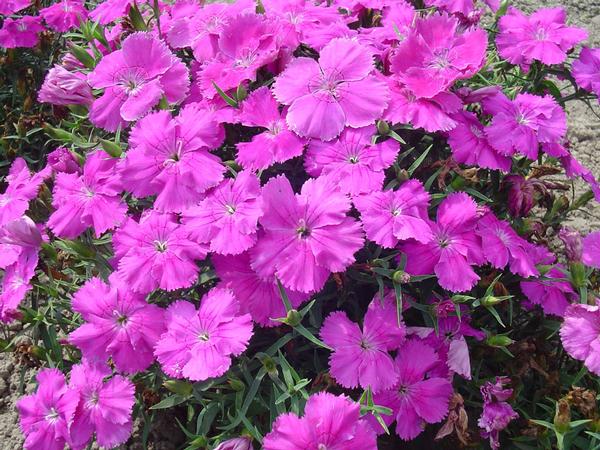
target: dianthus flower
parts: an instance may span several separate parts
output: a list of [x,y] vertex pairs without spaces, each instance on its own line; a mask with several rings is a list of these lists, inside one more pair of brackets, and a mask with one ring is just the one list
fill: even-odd
[[[269,327],[281,325],[281,323],[271,319],[286,317],[286,310],[274,276],[267,278],[261,278],[251,266],[250,256],[248,251],[238,255],[232,256],[210,255],[217,274],[224,286],[232,291],[240,304],[240,310],[244,313],[249,312],[255,322],[262,326]],[[287,289],[286,292],[292,307],[296,308],[308,298],[308,295]]]
[[434,6],[440,9],[449,13],[459,14],[466,18],[474,11],[474,4],[473,0],[426,0],[425,5],[430,7]]
[[84,359],[82,363],[73,366],[70,373],[70,387],[79,392],[79,401],[70,430],[70,446],[75,450],[85,449],[95,433],[97,444],[103,448],[113,448],[126,442],[132,431],[132,412],[135,401],[135,388],[131,381],[121,375],[116,375],[107,381],[103,381],[112,374],[105,363],[94,363]]
[[513,64],[517,64],[526,70],[535,60],[549,65],[563,63],[567,57],[567,52],[580,42],[586,39],[588,35],[586,31],[579,28],[565,26],[566,12],[563,7],[551,8],[541,8],[528,17],[516,8],[510,7],[507,14],[503,15],[499,21],[499,33],[496,38],[496,43],[500,56]]
[[321,392],[311,396],[306,403],[304,414],[302,418],[293,413],[282,414],[275,420],[271,432],[265,436],[263,443],[264,450],[291,450],[324,449],[365,450],[377,450],[376,436],[366,420],[362,419],[360,415],[360,405],[347,397],[334,395],[326,392]]
[[419,180],[409,180],[401,185],[397,191],[390,190],[378,191],[357,197],[353,201],[361,215],[361,219],[367,238],[386,248],[393,248],[400,240],[414,239],[422,243],[428,242],[432,236],[427,210],[429,205],[430,197]]
[[47,163],[54,173],[80,173],[82,169],[74,155],[70,150],[65,147],[59,147],[47,155]]
[[398,377],[392,358],[388,351],[397,349],[403,343],[405,335],[404,323],[398,324],[395,302],[383,300],[376,296],[369,306],[364,318],[362,329],[355,323],[349,320],[345,312],[339,311],[334,312],[326,318],[320,331],[320,336],[324,343],[333,348],[329,359],[330,373],[339,384],[347,388],[355,388],[359,386],[365,389],[370,388],[373,393],[388,389],[394,385]]
[[478,217],[477,206],[473,199],[464,193],[452,193],[439,205],[437,213],[437,222],[430,222],[432,237],[426,244],[415,241],[409,241],[400,244],[400,248],[407,256],[406,272],[415,275],[436,274],[440,284],[443,288],[456,292],[466,291],[473,287],[479,278],[472,268],[472,264],[483,264],[483,258],[480,239],[476,232],[476,225]]
[[510,171],[512,162],[511,158],[498,152],[490,143],[485,134],[485,128],[474,113],[467,111],[461,111],[451,117],[456,121],[456,125],[452,130],[448,131],[448,144],[451,148],[454,159],[459,163],[484,168],[501,170],[505,172]]
[[32,287],[29,283],[33,277],[38,263],[38,254],[43,238],[39,228],[29,217],[24,216],[0,226],[0,269],[4,270],[0,292],[0,321],[9,322],[14,319],[19,305],[27,293]]
[[417,340],[409,340],[402,346],[394,362],[399,376],[395,385],[392,389],[375,394],[373,399],[375,404],[384,406],[393,410],[393,416],[382,415],[383,420],[389,425],[396,419],[396,433],[403,440],[412,440],[422,432],[425,424],[439,422],[447,415],[450,398],[453,391],[451,383],[445,378],[427,375],[439,363],[439,359],[433,348]]
[[[105,0],[97,5],[89,14],[91,19],[102,25],[106,25],[114,21],[127,15],[131,6],[135,0]],[[146,0],[142,0],[143,3]]]
[[174,377],[200,381],[223,375],[230,367],[233,356],[237,356],[244,352],[252,335],[252,323],[250,315],[240,313],[240,306],[232,292],[226,289],[214,288],[202,298],[198,310],[188,301],[180,300],[170,305],[166,312],[165,318],[167,330],[162,335],[156,345],[155,352],[164,372]]
[[49,218],[47,225],[57,236],[72,239],[77,237],[89,227],[94,229],[96,237],[120,224],[125,218],[127,210],[127,206],[120,196],[122,189],[121,179],[116,171],[117,159],[111,157],[103,151],[98,150],[87,157],[81,177],[78,173],[57,173],[53,193],[53,205],[56,209]]
[[207,251],[206,247],[198,244],[191,239],[189,230],[177,223],[175,216],[151,211],[140,218],[139,222],[130,218],[113,234],[113,243],[118,264],[118,275],[133,291],[145,294],[159,288],[170,291],[191,286],[198,276],[198,267],[194,260],[205,258]]
[[543,279],[536,279],[529,281],[522,281],[520,284],[521,289],[531,304],[539,305],[546,314],[550,314],[562,317],[568,305],[578,297],[562,270],[562,265],[558,264],[543,275]]
[[513,389],[504,389],[504,385],[511,381],[506,377],[496,377],[495,383],[487,382],[480,389],[484,402],[482,414],[478,421],[478,425],[483,430],[481,434],[485,438],[489,438],[491,449],[496,450],[500,449],[499,436],[499,432],[506,428],[510,422],[519,416],[506,401],[512,395]]
[[573,304],[568,306],[564,314],[564,321],[560,329],[560,335],[563,346],[568,354],[575,359],[583,361],[586,367],[593,373],[600,376],[600,309],[598,305]]
[[288,126],[300,136],[316,138],[326,141],[333,139],[341,133],[345,126],[357,128],[369,125],[381,116],[388,103],[389,97],[388,88],[372,74],[374,67],[373,57],[370,50],[353,40],[345,38],[335,38],[321,50],[319,62],[306,57],[296,58],[289,63],[284,72],[277,77],[274,86],[274,95],[279,102],[290,106],[286,118]]
[[479,220],[477,226],[477,232],[481,238],[483,254],[488,262],[494,267],[498,269],[503,269],[508,265],[511,272],[520,275],[525,278],[540,275],[530,254],[530,244],[515,232],[508,222],[497,219],[494,214],[490,212]]
[[32,4],[32,0],[4,0],[0,5],[0,14],[7,16],[16,13]]
[[25,437],[24,448],[28,450],[63,450],[70,439],[69,431],[79,399],[79,395],[77,391],[68,387],[63,374],[57,369],[43,369],[37,375],[38,388],[36,393],[22,397],[17,403],[20,419],[20,427]]
[[371,143],[371,137],[377,133],[374,126],[359,128],[346,128],[337,139],[327,142],[316,140],[310,141],[304,163],[306,170],[311,176],[316,177],[323,175],[332,178],[339,186],[341,191],[353,196],[382,189],[385,176],[384,171],[393,164],[399,150],[398,143],[392,139],[376,144]]
[[128,36],[123,42],[122,48],[104,56],[95,68],[88,76],[88,82],[94,89],[104,89],[103,95],[94,102],[90,111],[90,119],[93,124],[109,131],[114,131],[130,122],[141,118],[157,105],[163,96],[170,103],[178,103],[185,98],[189,85],[188,72],[185,64],[170,51],[166,44],[149,33],[138,32]]
[[259,220],[265,232],[251,252],[253,266],[262,277],[267,278],[275,274],[281,281],[283,285],[293,290],[307,293],[316,291],[322,288],[331,272],[344,271],[354,260],[354,253],[362,247],[363,238],[359,223],[346,215],[350,208],[350,200],[329,180],[322,177],[305,181],[300,194],[295,195],[288,179],[284,176],[279,176],[270,180],[262,189],[264,214]]
[[578,59],[572,63],[572,74],[579,86],[580,87],[600,97],[600,48],[590,48],[584,47],[581,51]]
[[239,173],[235,179],[228,179],[207,193],[206,197],[198,205],[187,210],[183,215],[182,222],[189,228],[191,237],[201,243],[209,244],[210,251],[221,254],[239,254],[253,246],[257,239],[256,235],[259,218],[262,214],[261,190],[259,180],[252,172],[244,171]]
[[35,47],[39,41],[39,33],[44,31],[41,16],[24,16],[17,19],[6,18],[0,31],[0,47],[8,48],[29,47]]
[[518,152],[532,160],[537,159],[540,144],[547,143],[556,143],[562,141],[566,133],[566,115],[564,111],[550,95],[541,96],[525,93],[518,94],[514,100],[509,100],[502,92],[483,100],[484,111],[494,116],[486,131],[486,135],[490,144],[503,155],[511,156]]
[[390,60],[392,73],[403,85],[407,87],[416,98],[433,98],[437,95],[448,90],[456,80],[468,78],[475,74],[484,64],[487,42],[487,38],[484,30],[476,28],[460,32],[458,20],[446,14],[436,14],[423,18],[417,19],[412,32],[398,46]]
[[214,450],[253,450],[252,439],[249,437],[242,437],[238,438],[235,438],[224,441],[214,448]]
[[305,141],[288,129],[284,116],[279,112],[277,103],[273,97],[271,91],[265,87],[261,87],[250,94],[242,104],[238,119],[244,126],[266,128],[266,131],[252,137],[251,142],[241,142],[236,145],[238,152],[236,160],[245,168],[253,170],[260,169],[265,169],[276,162],[283,162],[301,155],[304,149]]
[[83,4],[83,0],[60,0],[54,4],[40,10],[40,15],[44,20],[50,29],[59,32],[65,32],[71,29],[79,27],[81,22],[86,20],[88,13]]
[[588,266],[600,269],[600,231],[596,231],[589,234],[583,239],[582,246],[583,250],[582,255],[582,262]]
[[85,75],[79,72],[72,72],[59,65],[55,65],[47,74],[43,84],[38,93],[38,101],[45,103],[49,103],[55,105],[90,105],[94,100],[92,92]]
[[108,284],[95,277],[86,282],[73,296],[72,305],[73,310],[81,314],[85,323],[70,334],[69,342],[78,347],[82,352],[83,356],[91,360],[99,360],[106,361],[110,356],[118,370],[128,373],[135,373],[146,369],[154,361],[153,348],[160,335],[164,330],[163,317],[163,310],[155,305],[148,304],[143,296],[131,291],[113,275]]
[[129,142],[131,147],[121,167],[121,172],[124,183],[133,194],[140,197],[157,195],[154,205],[157,210],[169,212],[180,212],[199,202],[207,189],[216,185],[223,179],[225,168],[218,157],[210,153],[209,149],[218,147],[224,139],[224,131],[222,127],[208,111],[195,105],[189,105],[182,108],[178,116],[174,117],[167,111],[160,111],[150,114],[138,122],[132,131]]

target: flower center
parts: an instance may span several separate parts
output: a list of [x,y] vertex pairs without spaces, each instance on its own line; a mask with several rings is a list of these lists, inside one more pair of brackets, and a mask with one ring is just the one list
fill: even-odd
[[27,30],[27,26],[24,22],[20,22],[17,26],[18,31],[23,32]]
[[447,234],[443,233],[439,233],[436,237],[436,240],[440,248],[446,248],[448,247],[452,244],[452,240]]
[[299,238],[304,239],[305,239],[310,236],[311,231],[310,230],[307,225],[304,219],[300,219],[298,227],[296,230],[296,234],[297,233]]
[[352,155],[348,158],[348,162],[351,164],[357,164],[359,161],[358,155]]
[[438,69],[442,69],[447,68],[451,66],[449,59],[449,49],[441,49],[433,53],[433,57],[429,65],[431,68]]
[[90,395],[88,399],[87,404],[88,409],[91,408],[95,407],[98,403],[99,399],[99,395],[98,392],[94,391],[90,394]]
[[225,207],[226,213],[232,215],[236,212],[236,208],[235,205],[226,204]]
[[50,423],[54,423],[58,420],[59,416],[59,414],[57,410],[53,407],[46,413],[45,420],[49,422]]
[[168,242],[164,241],[155,240],[153,243],[157,251],[162,253],[166,251],[167,249],[167,243]]
[[280,120],[278,120],[270,123],[268,127],[268,132],[273,135],[275,136],[279,134],[282,130],[283,128],[282,124]]
[[201,341],[206,342],[208,341],[210,337],[208,332],[203,332],[198,335],[198,339]]
[[536,40],[541,41],[546,40],[547,38],[547,33],[545,29],[543,28],[538,28],[535,33],[534,36]]
[[325,444],[319,443],[317,447],[317,450],[327,450],[327,446]]
[[368,350],[372,348],[371,344],[367,342],[368,341],[364,338],[361,338],[360,345],[360,347],[364,350]]
[[245,49],[242,53],[235,61],[234,65],[235,67],[248,68],[254,63],[257,58],[256,53],[249,49]]

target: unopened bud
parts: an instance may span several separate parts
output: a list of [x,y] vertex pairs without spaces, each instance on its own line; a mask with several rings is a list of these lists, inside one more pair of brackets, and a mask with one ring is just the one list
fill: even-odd
[[409,282],[411,278],[409,274],[401,270],[398,270],[393,273],[392,278],[394,283],[399,284],[404,284]]
[[487,338],[485,342],[488,346],[499,348],[506,347],[510,345],[516,341],[513,340],[505,335],[492,335]]
[[301,323],[302,317],[300,313],[296,310],[295,309],[291,309],[287,314],[285,321],[285,323],[292,327],[295,327]]
[[406,169],[400,169],[397,173],[396,177],[399,182],[402,183],[406,181],[410,178],[410,175]]
[[556,405],[556,410],[554,418],[554,425],[556,430],[561,433],[566,433],[570,428],[571,416],[570,407],[566,399],[563,398],[558,401]]
[[377,130],[379,134],[384,136],[388,134],[389,134],[390,130],[389,124],[386,121],[380,120],[377,123]]
[[171,392],[184,396],[188,396],[192,394],[193,388],[192,384],[186,381],[180,380],[168,380],[163,383],[164,387]]
[[481,304],[484,306],[488,307],[496,305],[500,303],[506,299],[499,298],[491,295],[489,295],[481,299]]

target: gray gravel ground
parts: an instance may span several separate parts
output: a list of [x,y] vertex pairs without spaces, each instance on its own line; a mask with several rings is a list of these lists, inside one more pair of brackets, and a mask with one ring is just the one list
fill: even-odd
[[[18,427],[18,416],[15,409],[15,402],[24,393],[30,393],[35,389],[34,376],[36,371],[16,359],[13,354],[0,354],[0,450],[16,450],[22,448],[23,439]],[[592,113],[586,105],[578,102],[568,106],[569,136],[572,150],[581,163],[590,168],[596,176],[600,179],[600,119]],[[543,6],[554,6],[561,4],[568,9],[570,23],[586,27],[591,35],[587,45],[600,47],[600,0],[567,0],[560,3],[544,0],[528,1],[520,0],[514,4],[528,12]],[[584,210],[573,215],[569,224],[583,232],[600,229],[600,205],[591,201]],[[156,450],[171,450],[175,448],[172,438],[180,435],[173,422],[163,419],[158,421],[158,425],[152,435],[153,447]],[[128,448],[137,450],[142,448],[139,442],[139,425]],[[579,194],[587,189],[583,182],[576,182],[576,190]],[[600,107],[595,107],[596,113],[600,115]]]

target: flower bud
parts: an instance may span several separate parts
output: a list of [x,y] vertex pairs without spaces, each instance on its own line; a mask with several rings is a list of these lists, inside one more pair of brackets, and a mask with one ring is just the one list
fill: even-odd
[[488,295],[481,299],[481,303],[483,306],[490,307],[498,304],[502,302],[507,299],[505,299],[496,297],[492,295]]
[[508,346],[515,342],[515,341],[505,335],[491,335],[485,340],[486,344],[492,347],[499,348]]
[[389,125],[386,121],[380,120],[377,123],[377,130],[379,134],[384,136],[388,134],[390,131],[390,129]]
[[292,327],[294,327],[300,324],[302,317],[298,311],[294,309],[288,311],[285,321],[286,324]]
[[404,284],[409,282],[411,278],[409,274],[401,270],[398,270],[393,273],[392,278],[394,283],[399,284]]
[[553,423],[557,431],[561,433],[566,433],[570,429],[571,425],[570,426],[571,418],[570,407],[566,399],[562,398],[557,402],[556,406],[556,410]]
[[411,177],[406,169],[400,169],[397,173],[396,177],[399,182],[402,183],[406,181]]
[[47,161],[48,165],[51,166],[54,172],[69,173],[69,174],[81,172],[81,167],[78,162],[76,158],[71,151],[64,147],[59,147],[49,154]]
[[57,105],[90,105],[94,100],[91,88],[88,84],[85,75],[79,72],[70,72],[61,66],[56,65],[49,71],[39,92],[38,99],[41,102]]
[[233,390],[237,392],[244,391],[245,387],[244,383],[240,380],[236,378],[228,378],[228,383]]
[[218,445],[214,450],[252,450],[251,438],[247,437],[238,437],[240,438],[235,438],[227,440]]
[[192,384],[186,381],[180,380],[168,380],[163,383],[164,387],[171,392],[184,396],[188,396],[192,394],[193,388]]

